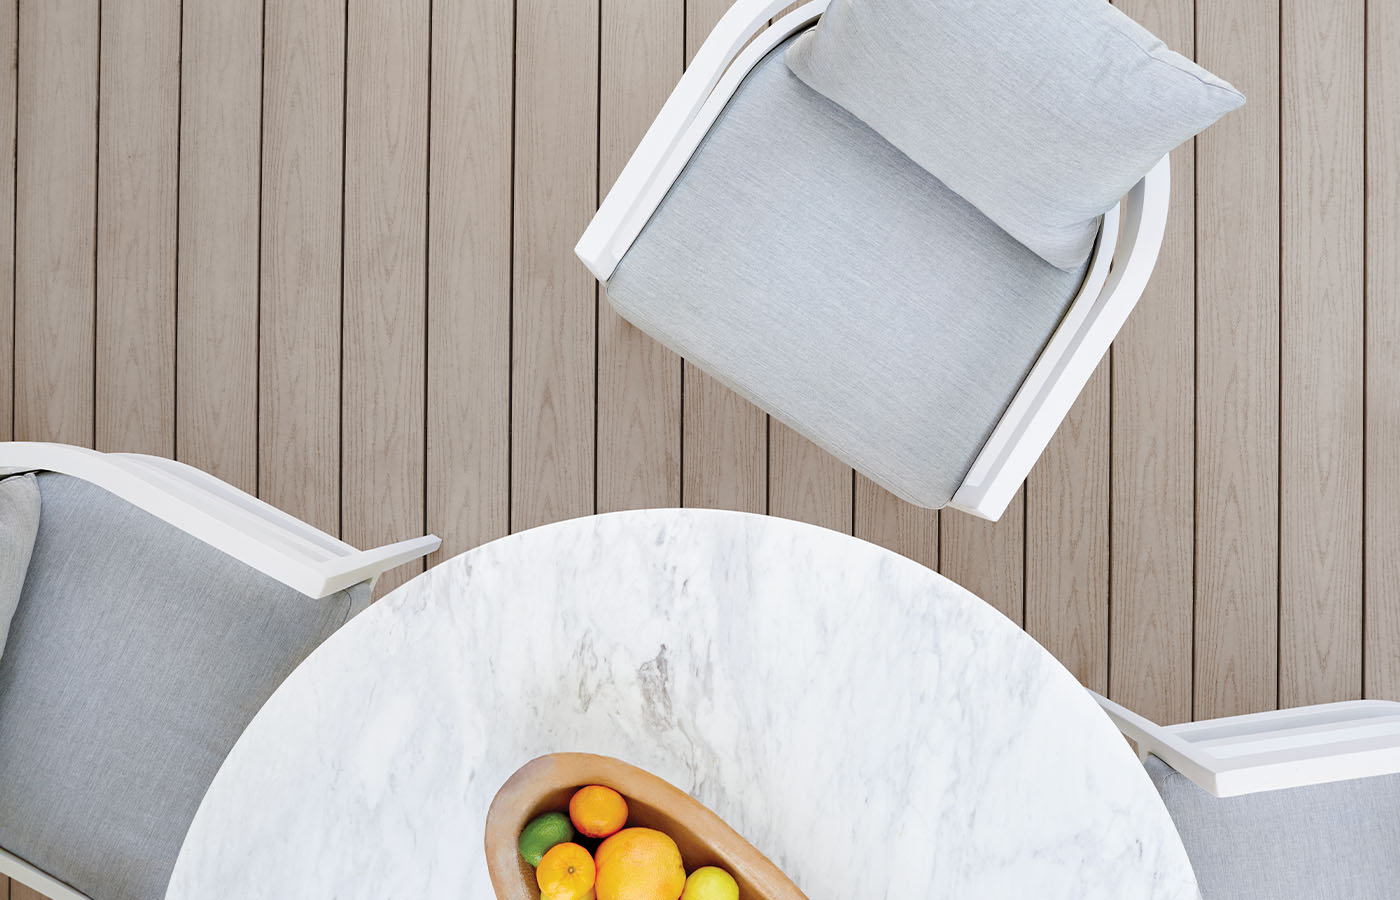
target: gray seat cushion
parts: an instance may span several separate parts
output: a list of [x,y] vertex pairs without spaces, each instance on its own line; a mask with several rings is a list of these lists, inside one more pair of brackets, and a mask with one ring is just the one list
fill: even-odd
[[1061,271],[1034,254],[857,119],[798,80],[784,64],[780,46],[749,75],[607,284],[609,298],[622,315],[764,409],[901,497],[929,508],[949,501],[1082,282],[1082,271]]
[[1205,900],[1380,900],[1400,895],[1400,775],[1382,776],[1226,798],[1216,798],[1155,757],[1149,757],[1147,767],[1180,833]]
[[301,660],[369,600],[365,585],[318,600],[305,597],[93,485],[62,475],[39,475],[42,506],[37,540],[0,670],[0,847],[98,900],[151,900],[162,896],[190,821],[217,769],[254,713]]

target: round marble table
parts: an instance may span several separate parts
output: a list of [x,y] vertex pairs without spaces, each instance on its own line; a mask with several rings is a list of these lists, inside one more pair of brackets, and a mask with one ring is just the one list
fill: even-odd
[[659,509],[579,519],[523,532],[462,554],[404,585],[342,629],[297,669],[257,715],[218,773],[193,822],[176,866],[167,898],[492,898],[482,846],[484,814],[497,788],[520,765],[550,751],[581,750],[613,756],[643,767],[693,794],[748,838],[813,898],[1197,897],[1183,846],[1141,765],[1091,699],[1053,658],[992,608],[948,580],[898,555],[847,536],[787,520],[713,511]]

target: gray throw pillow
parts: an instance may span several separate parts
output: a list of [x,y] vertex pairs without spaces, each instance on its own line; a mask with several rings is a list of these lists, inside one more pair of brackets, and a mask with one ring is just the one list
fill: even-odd
[[26,474],[0,480],[0,655],[2,655],[13,616],[18,606],[38,528],[40,512],[40,492],[34,475]]
[[1087,258],[1095,239],[1099,220],[1164,155],[1243,103],[1245,98],[1230,85],[1176,53],[1105,0],[833,0],[817,25],[792,45],[785,58],[790,69],[809,86],[848,110],[1029,248],[1059,268],[1074,269]]

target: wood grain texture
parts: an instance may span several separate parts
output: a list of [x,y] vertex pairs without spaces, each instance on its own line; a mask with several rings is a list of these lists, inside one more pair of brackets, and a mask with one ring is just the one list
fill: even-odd
[[1400,699],[1400,585],[1400,462],[1400,336],[1400,165],[1395,165],[1400,156],[1400,4],[1375,2],[1368,7],[1367,69],[1366,304],[1366,397],[1364,694],[1373,698]]
[[773,420],[769,435],[768,513],[772,515],[803,521],[848,534],[853,532],[853,470],[786,425]]
[[[342,396],[342,536],[353,545],[368,548],[423,531],[425,518],[424,439],[426,376],[426,225],[429,15],[428,0],[352,0],[347,11],[347,56],[343,355]],[[376,591],[381,595],[422,569],[415,563],[381,579]]]
[[[683,460],[683,501],[685,506],[732,509],[760,513],[767,512],[768,416],[696,367],[686,362],[683,371]],[[730,4],[729,0],[687,0],[685,56],[688,63]]]
[[858,473],[855,477],[854,521],[854,536],[893,550],[931,569],[937,569],[939,548],[939,511],[920,508],[901,500]]
[[263,27],[261,0],[186,0],[183,6],[184,34],[180,88],[180,170],[177,451],[182,460],[254,493],[258,487],[258,370],[260,155]]
[[[1111,698],[1159,723],[1173,723],[1191,720],[1194,581],[1195,375],[1195,144],[1190,141],[1171,155],[1172,190],[1167,228],[1157,266],[1141,300],[1112,346],[1111,516],[1109,562],[1109,689]],[[1194,0],[1115,0],[1116,5],[1185,56],[1194,54]]]
[[1338,0],[1327,4],[1285,3],[1283,7],[1282,292],[1280,514],[1280,706],[1289,706],[1357,698],[1361,695],[1364,390],[1364,93],[1365,0]]
[[94,434],[94,358],[97,105],[99,17],[97,0],[22,0],[19,13],[19,48],[16,183],[14,434],[17,439],[56,441],[91,446]]
[[514,285],[512,371],[512,531],[595,511],[596,282],[573,254],[573,247],[595,210],[597,199],[597,135],[598,0],[556,3],[551,0],[521,0],[517,3]]
[[989,522],[948,508],[941,512],[939,572],[983,599],[1019,625],[1024,626],[1026,613],[1025,572],[1024,566],[1026,514],[1026,493],[1024,485],[1012,499],[1001,519],[996,522]]
[[107,5],[101,18],[101,42],[97,212],[95,445],[101,450],[142,452],[169,457],[175,453],[176,206],[181,34],[178,4],[119,3]]
[[9,896],[10,900],[47,900],[44,896],[29,888],[16,882],[11,882]]
[[429,565],[507,533],[509,526],[510,445],[511,243],[513,3],[509,0],[437,0],[433,3],[428,246],[427,529],[444,537],[442,548],[428,560]]
[[264,32],[258,394],[258,486],[260,497],[332,534],[340,534],[342,271],[342,237],[345,76],[345,3],[341,0],[292,0],[268,4]]
[[14,324],[14,289],[15,233],[14,229],[16,108],[18,29],[18,1],[0,4],[0,211],[11,210],[11,215],[7,216],[0,212],[0,440],[13,438],[14,362],[15,345]]
[[1026,486],[1025,629],[1069,669],[1084,685],[1102,693],[1108,689],[1109,619],[1109,426],[1110,366],[1106,359],[1095,371],[1029,477]]
[[[597,496],[598,512],[680,505],[681,487],[681,359],[628,323],[606,302],[601,286],[598,311]],[[605,195],[682,73],[684,53],[684,0],[601,0],[601,83],[599,95],[600,193]]]
[[1196,536],[1194,716],[1208,718],[1273,708],[1277,705],[1279,357],[1279,21],[1276,6],[1239,0],[1207,0],[1197,7],[1197,56],[1202,65],[1230,81],[1245,94],[1249,102],[1197,138],[1197,248]]

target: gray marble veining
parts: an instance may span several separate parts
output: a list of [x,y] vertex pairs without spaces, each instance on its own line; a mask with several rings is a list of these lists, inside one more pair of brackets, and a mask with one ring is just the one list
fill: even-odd
[[191,827],[167,896],[173,900],[228,898],[492,898],[481,845],[484,814],[496,789],[518,766],[543,753],[575,749],[615,756],[660,775],[705,802],[785,870],[811,898],[1182,898],[1198,896],[1184,850],[1144,771],[1107,719],[1063,667],[992,608],[937,574],[869,543],[799,523],[734,513],[667,510],[623,513],[566,522],[514,535],[449,560],[402,587],[353,621],[302,665],[260,712],[221,769]]

